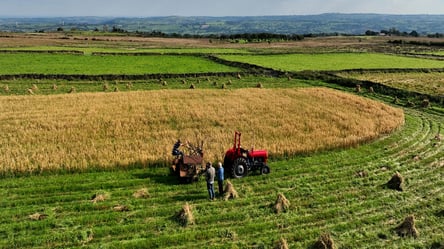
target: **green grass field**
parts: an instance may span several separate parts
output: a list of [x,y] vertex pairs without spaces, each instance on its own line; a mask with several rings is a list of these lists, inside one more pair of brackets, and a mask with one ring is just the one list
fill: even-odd
[[0,74],[75,74],[80,75],[117,74],[144,74],[167,73],[191,73],[214,72],[227,72],[238,71],[238,69],[214,63],[201,57],[189,56],[162,56],[158,55],[144,56],[130,56],[126,55],[106,56],[91,56],[71,55],[49,54],[30,54],[26,53],[10,54],[7,53],[0,56]]
[[315,70],[315,71],[330,70],[334,71],[348,69],[362,69],[360,68],[371,69],[398,68],[440,68],[444,67],[444,62],[435,60],[421,59],[390,55],[371,53],[322,53],[320,54],[296,54],[274,55],[219,55],[219,57],[231,61],[235,61],[259,65],[270,68],[288,71],[292,71]]
[[[291,248],[309,248],[322,233],[330,233],[338,248],[427,248],[444,243],[442,235],[443,228],[444,168],[444,144],[434,139],[440,123],[444,122],[442,117],[407,110],[407,121],[403,129],[390,136],[370,144],[349,150],[326,152],[270,163],[272,173],[268,175],[252,175],[246,178],[232,181],[240,196],[233,200],[208,202],[204,180],[190,185],[179,185],[174,177],[169,176],[166,168],[149,168],[121,171],[52,175],[2,179],[0,183],[2,195],[0,221],[0,248],[59,248],[76,247],[99,248],[272,248],[281,237],[285,238]],[[393,230],[407,216],[412,214],[416,217],[416,227],[421,235],[416,239],[398,237]],[[191,204],[196,224],[183,228],[173,217],[187,201]],[[382,187],[396,171],[405,177],[404,191],[400,192]],[[291,203],[290,210],[276,215],[271,208],[279,192],[283,193]],[[145,187],[150,195],[145,198],[134,198],[133,193]],[[108,198],[101,202],[94,203],[90,200],[94,194],[103,194]],[[37,213],[48,215],[45,219],[33,220],[30,216]],[[360,178],[356,173],[363,170],[369,175]],[[118,211],[119,206],[126,206],[127,211]]]

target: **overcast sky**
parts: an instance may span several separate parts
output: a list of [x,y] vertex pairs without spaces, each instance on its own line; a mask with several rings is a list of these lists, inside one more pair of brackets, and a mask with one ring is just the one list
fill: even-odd
[[182,16],[245,16],[268,15],[289,15],[316,14],[337,12],[338,13],[372,13],[395,14],[444,14],[444,0],[319,0],[0,0],[0,16],[18,16],[22,17],[49,16],[55,17],[66,16],[136,16],[140,17],[177,15]]

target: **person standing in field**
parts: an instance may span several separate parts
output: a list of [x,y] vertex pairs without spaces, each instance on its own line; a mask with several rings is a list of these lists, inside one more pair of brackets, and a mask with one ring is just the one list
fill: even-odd
[[218,165],[216,173],[216,177],[218,182],[219,196],[222,196],[224,191],[223,192],[224,175],[224,170],[223,166],[221,162],[218,162]]
[[215,195],[214,188],[215,169],[212,165],[211,162],[209,162],[205,165],[207,166],[206,175],[207,189],[209,194],[209,198],[211,201],[214,200]]
[[173,156],[183,156],[183,152],[179,150],[179,148],[182,144],[179,138],[173,146],[172,153]]

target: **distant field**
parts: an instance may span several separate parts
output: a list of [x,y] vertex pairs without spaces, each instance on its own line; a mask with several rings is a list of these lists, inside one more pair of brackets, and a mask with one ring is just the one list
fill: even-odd
[[250,89],[228,90],[167,90],[121,93],[97,93],[66,95],[36,96],[5,96],[0,98],[0,130],[9,136],[0,137],[3,152],[0,156],[0,174],[7,174],[65,170],[86,170],[92,168],[106,168],[127,167],[135,163],[168,162],[171,158],[170,153],[172,145],[177,138],[194,142],[205,140],[206,160],[222,160],[224,151],[232,142],[233,131],[238,130],[244,133],[244,146],[248,148],[255,147],[268,149],[276,158],[299,153],[305,153],[334,148],[348,148],[373,139],[390,132],[404,123],[403,111],[377,102],[337,91],[321,88],[300,88],[298,89]]
[[7,53],[0,56],[0,74],[76,74],[87,75],[110,74],[142,74],[165,73],[189,73],[212,72],[229,72],[238,71],[239,69],[226,66],[215,63],[200,57],[190,56],[167,56],[163,55],[141,56],[129,56],[125,55],[111,56],[92,56],[49,54],[36,54],[22,53],[12,54]]
[[93,52],[114,53],[157,53],[166,54],[170,53],[179,54],[194,54],[198,53],[207,54],[246,54],[251,53],[246,49],[224,48],[146,48],[134,46],[122,47],[116,48],[108,47],[104,47],[84,46],[78,45],[80,46],[39,46],[17,47],[11,47],[3,49],[1,47],[0,50],[11,51],[76,51],[80,51],[86,54],[92,54]]
[[404,89],[410,91],[433,95],[439,95],[444,96],[444,73],[383,73],[374,72],[370,73],[341,73],[340,75],[345,77],[371,81],[394,87],[400,89]]
[[254,64],[270,68],[289,71],[294,71],[313,70],[317,71],[322,70],[333,70],[356,69],[364,68],[369,69],[400,68],[440,68],[444,67],[444,62],[442,61],[423,59],[381,54],[371,53],[323,53],[321,54],[296,54],[274,55],[220,55],[219,57],[228,60]]

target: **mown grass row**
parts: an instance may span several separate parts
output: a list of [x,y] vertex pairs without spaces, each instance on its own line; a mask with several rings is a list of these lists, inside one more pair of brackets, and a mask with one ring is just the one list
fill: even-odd
[[[178,185],[176,179],[168,175],[168,168],[137,169],[124,171],[53,175],[2,179],[0,185],[3,198],[1,202],[0,227],[1,247],[39,248],[48,247],[72,247],[141,248],[223,248],[272,247],[280,237],[284,237],[292,248],[309,248],[323,232],[329,232],[340,248],[430,248],[432,244],[444,244],[442,236],[443,224],[443,191],[444,143],[434,139],[444,118],[409,110],[404,128],[376,142],[349,150],[340,150],[296,157],[288,161],[271,162],[272,173],[268,175],[255,175],[232,181],[240,195],[237,200],[208,202],[204,181],[189,185]],[[416,239],[398,237],[392,230],[409,214],[415,215],[420,236]],[[190,202],[197,223],[185,228],[179,225],[173,217],[185,202]],[[277,215],[270,208],[278,193],[283,193],[291,202],[290,210]],[[396,170],[406,178],[403,192],[382,188]],[[132,194],[140,188],[147,188],[150,196],[142,199],[133,198]],[[93,203],[90,198],[97,193],[105,193],[109,196],[105,201]],[[48,214],[47,218],[42,220],[31,220],[28,216],[37,212]],[[122,212],[112,210],[118,204],[128,206],[130,211]],[[356,173],[363,170],[369,174],[365,177],[359,177]]]

